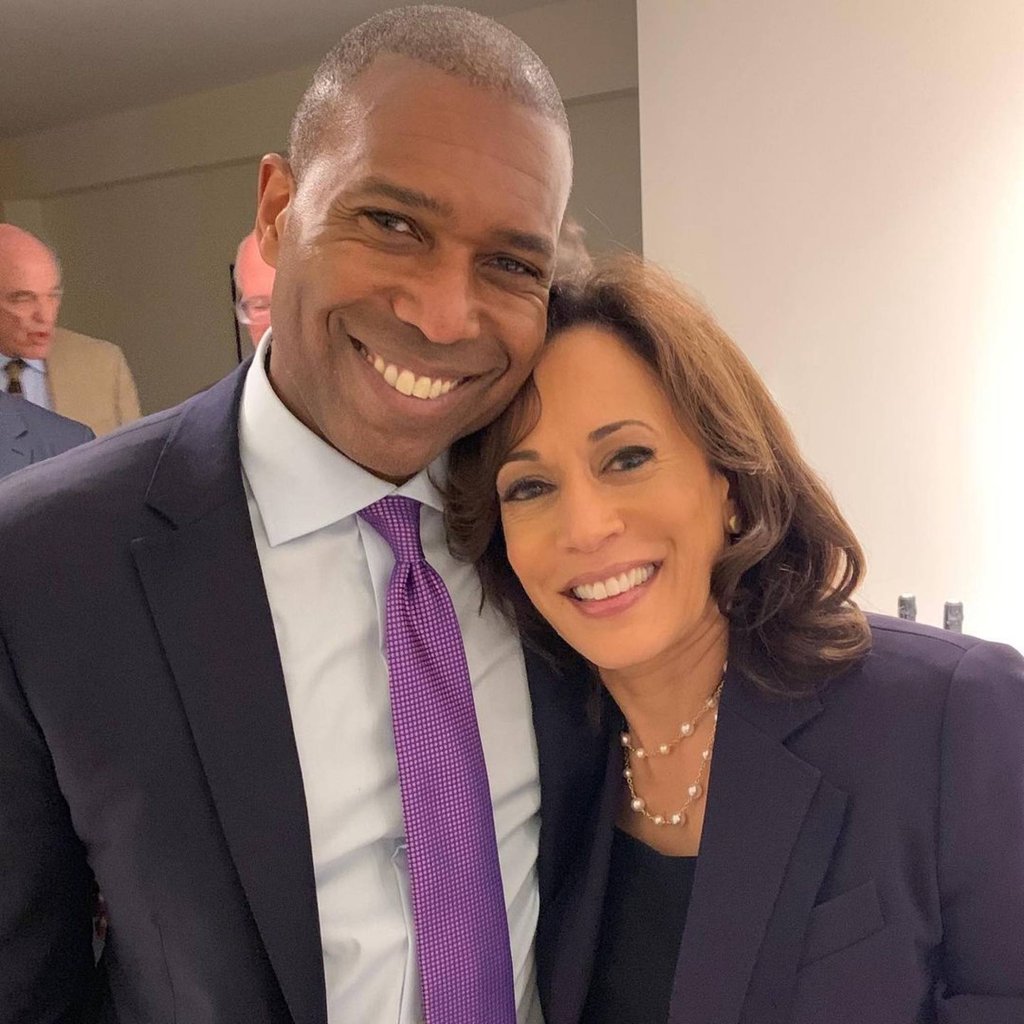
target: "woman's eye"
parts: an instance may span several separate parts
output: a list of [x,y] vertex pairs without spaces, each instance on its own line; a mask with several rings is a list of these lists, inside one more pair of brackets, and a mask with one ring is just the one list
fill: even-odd
[[551,485],[544,481],[534,478],[526,478],[513,482],[500,491],[499,498],[502,503],[522,501],[527,501],[542,496],[550,491]]
[[638,446],[631,446],[616,451],[606,463],[605,469],[613,471],[628,471],[638,468],[651,460],[654,456],[654,451],[648,447]]
[[412,224],[408,219],[386,211],[372,210],[364,214],[377,226],[390,233],[414,235],[415,231]]

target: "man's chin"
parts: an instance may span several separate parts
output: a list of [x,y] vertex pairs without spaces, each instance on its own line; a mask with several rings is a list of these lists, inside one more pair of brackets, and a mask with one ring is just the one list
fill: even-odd
[[51,345],[48,339],[47,343],[29,346],[22,351],[21,358],[25,360],[45,360],[48,356]]
[[392,450],[385,453],[374,453],[366,452],[360,453],[360,457],[349,456],[355,462],[372,475],[395,484],[402,484],[431,464],[445,448],[435,452],[421,450],[417,452],[396,452]]

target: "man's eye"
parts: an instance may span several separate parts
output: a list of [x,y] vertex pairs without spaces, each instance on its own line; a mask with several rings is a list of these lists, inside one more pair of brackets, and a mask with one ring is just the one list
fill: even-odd
[[506,256],[499,256],[492,259],[491,263],[503,272],[519,276],[528,276],[536,279],[540,279],[541,275],[540,271],[528,264],[515,258]]
[[539,497],[551,491],[551,485],[544,481],[536,478],[525,478],[513,482],[503,489],[499,495],[501,503],[528,501]]
[[648,447],[640,446],[630,446],[617,450],[605,464],[605,469],[618,472],[636,469],[650,461],[654,456],[654,451]]
[[386,211],[370,210],[365,212],[366,216],[382,229],[390,233],[415,235],[413,224],[408,219]]

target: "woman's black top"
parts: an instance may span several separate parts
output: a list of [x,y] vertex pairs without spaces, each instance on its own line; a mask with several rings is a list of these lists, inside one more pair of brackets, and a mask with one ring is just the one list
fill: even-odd
[[667,1021],[673,983],[684,925],[690,900],[697,857],[664,856],[618,828],[614,834],[600,939],[582,1024],[660,1024]]

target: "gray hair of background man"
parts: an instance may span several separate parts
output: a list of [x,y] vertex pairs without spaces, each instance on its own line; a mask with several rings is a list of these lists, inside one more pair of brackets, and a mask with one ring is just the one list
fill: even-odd
[[433,5],[415,5],[382,12],[350,31],[321,61],[292,121],[289,139],[289,159],[296,181],[302,178],[328,129],[344,126],[346,114],[346,87],[380,55],[393,54],[418,60],[481,87],[500,92],[557,123],[569,139],[569,126],[562,100],[552,76],[537,54],[514,33],[491,19],[465,9]]

